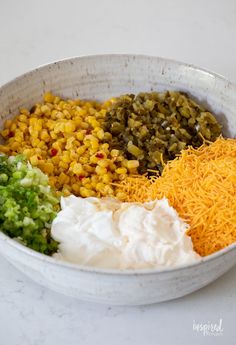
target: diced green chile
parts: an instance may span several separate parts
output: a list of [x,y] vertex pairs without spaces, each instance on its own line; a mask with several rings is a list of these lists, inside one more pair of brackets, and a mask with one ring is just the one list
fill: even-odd
[[176,158],[180,151],[190,145],[194,147],[199,147],[203,142],[203,138],[214,142],[221,133],[221,127],[214,116],[186,94],[180,92],[168,91],[163,93],[154,92],[150,93],[140,93],[136,96],[132,94],[120,96],[114,104],[108,110],[104,124],[104,129],[112,133],[113,137],[110,143],[111,147],[122,151],[125,157],[129,159],[137,159],[137,157],[129,152],[128,145],[131,143],[139,148],[144,154],[138,158],[140,163],[139,170],[140,174],[150,169],[157,169],[162,170],[162,157],[164,162]]

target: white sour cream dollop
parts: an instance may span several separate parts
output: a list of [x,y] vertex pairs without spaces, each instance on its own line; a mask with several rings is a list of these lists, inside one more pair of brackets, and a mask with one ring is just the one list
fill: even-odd
[[194,252],[191,239],[186,233],[188,226],[178,215],[176,211],[169,204],[167,199],[157,200],[144,203],[123,203],[111,198],[97,199],[99,198],[83,198],[72,196],[61,198],[61,207],[62,209],[54,220],[52,226],[52,237],[56,240],[60,242],[58,253],[54,254],[55,257],[79,264],[97,267],[122,269],[135,268],[142,268],[175,266],[200,260],[200,256]]

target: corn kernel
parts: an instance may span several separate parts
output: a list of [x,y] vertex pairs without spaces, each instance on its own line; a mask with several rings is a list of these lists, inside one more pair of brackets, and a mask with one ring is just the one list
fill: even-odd
[[44,141],[40,141],[37,146],[38,148],[45,149],[48,147],[46,146]]
[[85,182],[84,187],[91,191],[92,189],[92,184],[90,183],[86,183]]
[[91,145],[92,151],[93,149],[95,153],[97,149],[98,151],[99,145],[99,144],[97,140],[93,140],[91,141]]
[[29,110],[25,108],[21,108],[23,109],[20,109],[20,112],[21,114],[30,115]]
[[92,183],[95,183],[95,186],[98,182],[99,178],[97,175],[92,175],[91,178]]
[[33,147],[37,147],[39,145],[40,141],[40,140],[36,138],[37,139],[33,139],[31,142]]
[[119,150],[115,149],[112,149],[110,154],[111,154],[112,157],[117,157],[119,154],[120,153]]
[[107,173],[107,169],[99,166],[98,164],[95,169],[95,172],[99,175],[103,175]]
[[77,132],[76,134],[76,138],[80,141],[82,142],[83,141],[85,136],[83,132]]
[[[109,146],[109,142],[112,138],[111,134],[103,131],[102,124],[107,111],[104,106],[96,102],[90,102],[78,100],[72,100],[64,101],[48,92],[44,96],[44,103],[39,103],[34,106],[30,114],[28,110],[23,109],[17,117],[13,120],[5,120],[4,134],[7,141],[7,146],[0,146],[0,151],[15,154],[22,152],[29,158],[32,164],[36,165],[49,175],[49,181],[51,185],[60,190],[61,195],[69,195],[71,192],[77,195],[86,197],[91,196],[98,196],[113,195],[114,189],[110,184],[112,181],[122,179],[127,173],[127,162],[118,150],[110,150]],[[114,100],[108,100],[107,105],[111,105]],[[130,168],[129,172],[133,171],[137,168]],[[56,154],[52,154],[52,150],[55,150]]]
[[59,167],[63,168],[64,172],[65,171],[69,169],[69,164],[65,162],[61,161],[60,161],[58,165],[59,165]]
[[54,104],[58,104],[60,101],[60,97],[56,96],[55,96],[54,100]]
[[122,192],[117,192],[116,195],[117,198],[122,201],[126,199],[126,193]]
[[53,176],[49,176],[49,183],[51,186],[55,188],[55,183],[56,185],[57,178]]
[[90,178],[88,177],[83,176],[83,178],[81,179],[81,183],[84,187],[86,184],[90,184],[91,182]]
[[61,159],[59,156],[53,156],[51,159],[51,160],[54,165],[58,165]]
[[127,175],[125,174],[119,174],[119,180],[121,181],[125,179]]
[[123,167],[119,167],[121,168],[118,168],[115,170],[117,174],[120,174],[118,175],[122,174],[126,174],[127,173],[127,169]]
[[76,193],[77,194],[79,194],[80,190],[80,188],[81,188],[79,183],[73,183],[72,186],[72,191]]
[[33,155],[35,156],[30,157],[30,159],[29,159],[31,164],[34,166],[37,166],[39,162],[37,155]]
[[9,129],[10,128],[12,124],[12,120],[6,120],[4,123],[4,127],[7,129]]
[[44,94],[44,101],[48,103],[53,103],[55,99],[55,96],[53,95],[49,92],[48,92]]
[[92,122],[91,120],[91,125],[94,129],[100,126],[100,124],[95,118]]
[[7,138],[9,136],[10,130],[9,129],[5,129],[1,131],[1,135],[5,138]]
[[62,185],[68,183],[69,182],[69,178],[65,173],[61,172],[58,178],[58,182]]
[[28,128],[26,124],[21,122],[20,122],[18,126],[19,126],[19,128],[22,133],[26,133],[28,130]]
[[67,121],[64,126],[64,129],[65,133],[73,133],[75,131],[76,127],[74,122],[72,121]]
[[41,107],[41,111],[43,114],[46,113],[50,112],[50,108],[46,105],[42,105]]
[[89,163],[89,158],[85,156],[83,157],[81,157],[80,156],[79,161],[81,164],[85,164]]
[[99,192],[102,192],[104,189],[106,185],[104,183],[100,182],[98,182],[96,186],[96,190]]
[[63,113],[65,118],[69,120],[70,118],[71,120],[72,114],[66,109],[65,108],[66,104],[65,106],[64,104],[63,109],[64,107]]
[[65,123],[64,123],[61,121],[60,121],[56,123],[54,128],[54,132],[57,134],[61,132],[63,132],[61,133],[65,132]]
[[99,158],[94,155],[90,157],[90,163],[93,164],[97,164],[97,163],[99,160]]
[[89,124],[88,123],[83,121],[83,123],[82,121],[80,127],[83,129],[88,129],[89,128]]
[[67,139],[67,142],[65,147],[67,150],[71,150],[73,147],[73,141],[76,139],[73,137],[71,137]]
[[90,197],[92,195],[91,190],[90,190],[85,187],[80,187],[80,195],[83,197]]
[[106,168],[110,165],[110,163],[108,159],[102,159],[98,160],[97,164],[101,167]]
[[109,184],[112,180],[111,176],[108,174],[104,174],[102,177],[102,182],[106,184]]
[[26,123],[27,123],[28,119],[26,115],[25,114],[21,114],[20,116],[19,114],[19,121]]
[[105,143],[101,145],[101,149],[105,151],[107,151],[109,148],[109,144],[107,143]]
[[42,140],[46,141],[44,142],[49,142],[50,140],[50,136],[47,130],[45,129],[43,129],[40,134],[41,141]]
[[82,121],[81,117],[77,116],[75,117],[73,118],[75,119],[73,119],[75,123],[76,127],[80,127]]
[[98,139],[102,140],[104,137],[104,130],[103,129],[99,129],[97,132],[97,135]]
[[84,164],[83,167],[84,170],[89,173],[93,173],[95,169],[94,167],[88,164]]
[[9,147],[4,145],[0,145],[0,152],[4,153],[8,153],[10,150],[10,148]]
[[117,167],[116,166],[115,164],[111,162],[109,166],[109,167],[111,171],[115,171]]
[[84,174],[84,172],[85,172],[81,163],[77,163],[73,166],[72,171],[74,174]]
[[101,109],[99,113],[103,116],[101,117],[105,117],[105,116],[107,112],[107,110],[105,109]]
[[108,185],[107,185],[100,191],[105,195],[112,196],[114,193],[112,187]]
[[80,154],[80,156],[84,154],[84,153],[87,149],[86,146],[83,145],[83,146],[78,147],[76,151],[79,156]]
[[42,114],[41,110],[41,106],[40,105],[36,105],[34,110],[33,113],[33,114],[37,116],[41,116]]
[[57,135],[54,131],[50,131],[50,134],[51,138],[55,140],[56,138],[57,140]]
[[92,115],[96,113],[96,109],[95,109],[91,107],[89,107],[89,113]]
[[70,195],[71,194],[69,189],[68,188],[63,186],[62,193],[64,197],[66,197]]
[[54,165],[52,163],[46,162],[47,163],[39,161],[38,165],[40,169],[42,169],[44,173],[48,174],[52,174],[54,170]]
[[16,128],[16,123],[12,123],[10,127],[10,131],[13,132],[15,131],[17,127]]

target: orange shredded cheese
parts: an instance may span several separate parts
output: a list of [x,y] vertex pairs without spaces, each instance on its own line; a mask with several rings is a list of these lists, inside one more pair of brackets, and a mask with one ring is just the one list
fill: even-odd
[[127,177],[118,188],[123,194],[123,201],[136,201],[143,202],[166,197],[179,214],[190,226],[188,233],[192,239],[194,248],[199,255],[205,256],[215,252],[231,244],[236,241],[236,139],[225,139],[220,137],[213,143],[209,144],[205,143],[198,149],[189,148],[182,151],[181,155],[174,160],[167,163],[164,168],[162,176],[149,179],[144,176]]

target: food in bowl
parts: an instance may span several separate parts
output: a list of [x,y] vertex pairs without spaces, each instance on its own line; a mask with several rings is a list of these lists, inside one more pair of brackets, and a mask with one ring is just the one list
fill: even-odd
[[11,237],[16,239],[27,246],[39,252],[50,255],[57,250],[57,242],[52,239],[50,230],[52,221],[56,216],[59,204],[58,198],[56,197],[48,184],[48,178],[41,170],[36,167],[32,167],[30,163],[21,155],[8,157],[1,155],[0,158],[0,205],[1,209],[0,216],[0,230]]
[[187,232],[191,237],[196,252],[202,256],[206,256],[226,247],[236,241],[236,171],[236,139],[225,139],[221,137],[212,143],[206,143],[197,149],[190,147],[182,152],[176,159],[167,163],[164,167],[162,176],[149,179],[144,176],[129,177],[121,183],[119,187],[122,191],[123,195],[123,200],[133,202],[144,202],[161,198],[166,197],[179,214],[190,226]]
[[212,114],[184,94],[176,92],[156,93],[140,94],[136,97],[130,96],[117,97],[101,103],[92,101],[72,100],[64,100],[49,93],[44,94],[44,102],[35,104],[30,110],[22,109],[19,115],[12,120],[7,120],[2,135],[5,140],[5,145],[0,145],[0,151],[9,155],[23,154],[28,158],[32,165],[38,167],[49,176],[49,183],[64,195],[74,194],[82,197],[97,196],[113,196],[115,191],[112,184],[123,179],[129,174],[135,174],[146,169],[156,169],[161,168],[163,162],[174,157],[187,146],[199,147],[205,139],[214,141],[221,134],[221,127]]
[[52,224],[52,237],[56,239],[59,243],[59,251],[54,256],[64,259],[68,261],[85,265],[98,267],[120,269],[133,269],[157,267],[172,267],[184,264],[188,264],[200,260],[200,256],[193,250],[191,238],[185,234],[188,226],[178,215],[176,211],[170,207],[166,198],[149,202],[141,203],[134,202],[132,203],[122,202],[114,198],[83,198],[72,196],[61,199],[62,210],[58,214]]
[[108,111],[105,120],[105,129],[113,135],[111,141],[111,147],[121,150],[126,158],[136,158],[139,162],[138,169],[139,173],[144,173],[149,169],[161,170],[163,167],[163,163],[174,158],[185,148],[189,145],[195,147],[199,147],[203,142],[203,138],[213,141],[221,134],[221,127],[214,116],[208,111],[198,104],[184,93],[169,91],[162,93],[155,92],[149,93],[141,93],[137,95],[124,95],[117,98]]
[[[224,189],[229,194],[229,182],[233,188],[236,182],[229,172],[229,165],[234,164],[235,140],[220,138],[221,126],[213,115],[186,95],[178,92],[169,91],[164,93],[143,93],[136,96],[126,95],[111,99],[102,103],[77,100],[63,100],[49,93],[45,94],[43,103],[37,103],[31,110],[23,109],[14,119],[6,121],[2,134],[6,143],[0,146],[0,152],[8,156],[23,154],[29,161],[32,166],[41,169],[48,177],[49,184],[61,199],[61,210],[54,219],[41,224],[39,231],[41,238],[52,222],[52,232],[46,235],[47,241],[53,244],[50,250],[46,247],[42,251],[31,245],[33,249],[74,262],[103,267],[115,267],[119,269],[178,265],[182,262],[191,262],[233,243],[236,239],[233,226],[233,217],[229,218],[226,241],[220,221],[215,229],[215,219],[222,219],[221,208],[217,209],[218,192]],[[136,210],[137,216],[145,214],[145,222],[150,221],[150,226],[137,228],[137,222],[124,222],[133,218],[131,210]],[[108,213],[111,221],[107,230],[108,242],[102,238],[103,228],[99,234],[96,221],[106,222]],[[197,227],[190,215],[190,208],[197,219],[203,216],[205,226]],[[169,225],[163,230],[162,221],[172,215]],[[166,213],[158,215],[158,206],[165,205]],[[13,237],[22,237],[6,231],[1,222],[1,230]],[[210,232],[205,231],[210,222],[214,224]],[[210,198],[212,182],[214,186],[214,198]],[[203,190],[205,199],[200,201],[199,194]],[[86,205],[90,207],[91,213],[86,213]],[[208,213],[203,211],[202,205],[206,206]],[[1,181],[1,194],[5,187]],[[192,155],[197,159],[191,163]],[[90,226],[93,219],[95,223],[94,227]],[[218,148],[221,155],[215,155]],[[24,232],[23,226],[19,226],[22,233]],[[56,202],[52,211],[56,212]],[[168,239],[163,239],[163,231]],[[97,212],[98,204],[102,211]],[[217,169],[210,169],[210,164]],[[85,223],[84,213],[88,219]],[[30,247],[28,241],[23,242]],[[230,150],[228,143],[232,143]],[[175,180],[177,172],[179,177]]]

